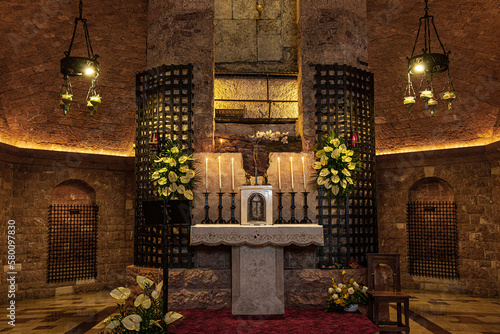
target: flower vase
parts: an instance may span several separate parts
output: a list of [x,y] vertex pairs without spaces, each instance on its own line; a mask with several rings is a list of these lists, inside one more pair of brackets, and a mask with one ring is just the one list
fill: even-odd
[[356,312],[358,309],[358,304],[353,304],[351,305],[347,308],[344,309],[345,312]]

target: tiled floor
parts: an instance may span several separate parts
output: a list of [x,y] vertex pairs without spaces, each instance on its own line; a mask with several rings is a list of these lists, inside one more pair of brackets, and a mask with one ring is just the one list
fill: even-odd
[[[115,310],[115,302],[106,291],[86,293],[35,300],[20,301],[16,303],[16,327],[7,325],[6,312],[6,306],[2,304],[0,308],[5,314],[0,317],[0,333],[44,333],[49,334],[70,333],[75,334],[80,333],[95,334],[99,331],[94,327]],[[412,334],[434,333],[439,334],[453,333],[462,334],[476,333],[483,334],[500,334],[500,298],[482,298],[442,293],[414,291],[407,291],[412,297],[410,304],[410,328]],[[394,314],[394,309],[390,311]]]

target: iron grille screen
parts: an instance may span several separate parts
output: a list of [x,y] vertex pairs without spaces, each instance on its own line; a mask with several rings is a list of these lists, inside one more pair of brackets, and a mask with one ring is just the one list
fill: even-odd
[[[157,267],[161,266],[162,225],[146,225],[143,217],[142,200],[153,200],[158,197],[154,192],[154,185],[150,178],[152,163],[164,143],[170,139],[179,143],[188,151],[192,151],[192,112],[193,65],[187,65],[165,65],[136,74],[136,127],[135,150],[135,189],[136,193],[135,218],[135,236],[134,263],[140,266]],[[191,266],[191,258],[188,254],[190,228],[172,220],[169,225],[169,234],[172,238],[169,242],[169,267],[185,268]]]
[[458,234],[456,214],[456,202],[411,202],[407,204],[408,240],[408,250],[409,272],[411,275],[435,277],[440,278],[459,279],[458,266]]
[[366,253],[378,251],[376,211],[375,172],[374,92],[373,74],[369,72],[345,65],[334,65],[316,65],[315,84],[316,92],[316,132],[318,141],[322,139],[324,135],[333,130],[340,136],[344,137],[346,143],[352,143],[353,137],[358,139],[356,146],[360,154],[360,159],[363,163],[362,170],[355,174],[354,188],[345,202],[339,204],[334,200],[330,201],[319,193],[318,200],[318,221],[324,228],[324,237],[325,243],[323,247],[318,247],[318,258],[320,267],[326,267],[338,263],[346,264],[352,258],[362,265],[366,264]]
[[71,280],[97,278],[97,223],[98,207],[95,205],[51,205],[49,208],[49,230],[48,267],[47,282],[59,282]]

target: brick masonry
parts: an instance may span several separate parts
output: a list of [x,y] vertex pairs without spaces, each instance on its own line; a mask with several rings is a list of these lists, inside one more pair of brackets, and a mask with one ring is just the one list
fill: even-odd
[[[132,1],[88,0],[83,3],[83,17],[87,19],[88,27],[94,53],[98,54],[101,70],[99,80],[103,101],[95,116],[90,117],[85,100],[91,81],[81,78],[72,78],[74,98],[66,118],[58,104],[58,97],[63,81],[60,71],[60,60],[68,49],[74,25],[74,18],[78,16],[78,2],[66,0],[49,0],[45,1],[33,1],[5,2],[1,4],[0,41],[3,46],[0,56],[0,72],[3,78],[0,93],[0,142],[20,147],[87,152],[102,152],[124,155],[133,155],[135,99],[135,74],[144,70],[146,65],[147,0]],[[80,21],[71,56],[86,55],[83,29]]]
[[148,3],[148,15],[147,64],[149,69],[166,64],[185,64],[192,63],[194,75],[193,81],[194,87],[193,105],[194,121],[194,146],[197,151],[205,152],[213,150],[214,113],[214,1],[210,0],[182,1],[176,1],[155,0]]
[[[438,148],[449,148],[487,144],[499,140],[500,108],[498,103],[500,91],[499,71],[493,56],[499,53],[500,35],[492,32],[500,30],[500,22],[497,18],[500,12],[499,3],[494,0],[482,0],[478,1],[460,0],[451,3],[447,1],[429,1],[429,13],[434,16],[435,25],[445,49],[451,51],[450,60],[450,73],[458,98],[452,103],[452,110],[448,111],[444,101],[440,99],[433,118],[420,99],[413,107],[410,115],[402,103],[407,79],[407,62],[406,57],[410,56],[415,41],[419,20],[424,14],[424,1],[386,0],[367,0],[369,71],[374,72],[375,84],[376,152],[419,151]],[[440,93],[445,80],[438,74],[435,78],[435,90]],[[438,52],[441,48],[432,34],[432,50]],[[413,85],[417,94],[421,78],[414,78]],[[423,36],[420,36],[416,54],[422,47]]]
[[[1,186],[2,213],[1,230],[7,231],[6,224],[9,219],[16,220],[16,264],[20,265],[16,279],[17,285],[16,300],[54,296],[62,288],[71,291],[93,291],[112,287],[125,279],[125,266],[133,262],[133,201],[134,193],[133,160],[129,158],[19,149],[1,143],[0,152],[2,169]],[[95,203],[99,206],[97,253],[97,279],[90,281],[70,281],[58,283],[46,283],[48,248],[48,220],[49,204],[60,203],[60,197],[52,190],[66,180],[78,180],[87,184],[95,190]],[[0,262],[1,268],[0,277],[1,281],[6,281],[6,250],[7,244],[2,237]],[[5,302],[6,295],[5,291],[6,285],[2,283],[0,293],[0,302]],[[75,203],[81,200],[77,197],[70,203]]]
[[298,35],[299,55],[298,59],[299,69],[299,119],[297,128],[302,137],[304,150],[312,150],[316,141],[315,124],[315,119],[314,115],[316,102],[315,96],[314,79],[315,70],[312,64],[345,64],[359,68],[366,69],[358,60],[365,62],[368,56],[366,25],[366,4],[365,0],[350,1],[306,0],[299,2]]
[[[404,288],[447,291],[493,297],[499,294],[500,227],[498,217],[499,207],[498,194],[500,146],[496,143],[487,146],[472,148],[377,156],[377,201],[379,241],[380,252],[395,253],[402,253],[402,280]],[[446,182],[451,188],[444,195],[439,188],[430,193],[421,193],[417,200],[450,199],[451,193],[457,205],[457,215],[459,246],[459,280],[454,280],[409,276],[407,260],[406,205],[413,195],[412,187],[426,178],[438,178]]]

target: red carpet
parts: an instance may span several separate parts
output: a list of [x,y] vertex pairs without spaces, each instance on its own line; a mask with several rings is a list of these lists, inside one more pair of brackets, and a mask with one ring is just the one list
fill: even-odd
[[223,334],[270,334],[277,333],[294,334],[339,333],[365,334],[378,332],[379,330],[368,318],[358,312],[352,313],[328,313],[323,310],[317,309],[286,309],[285,315],[273,316],[238,316],[232,315],[231,310],[226,309],[224,310],[183,310],[179,312],[187,317],[185,319],[177,323],[176,328],[169,332],[179,334],[194,334],[199,333],[210,334],[214,333]]

